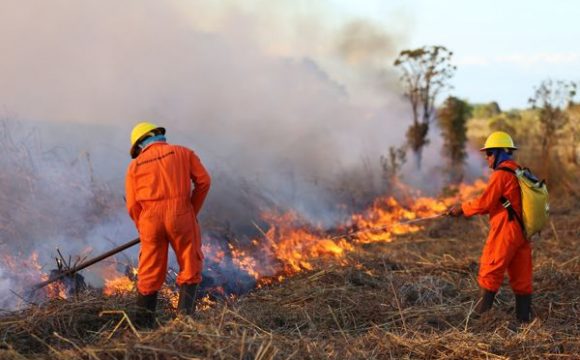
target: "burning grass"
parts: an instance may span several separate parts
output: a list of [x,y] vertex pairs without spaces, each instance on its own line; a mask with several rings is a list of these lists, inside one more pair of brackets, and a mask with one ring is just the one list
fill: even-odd
[[159,314],[160,328],[150,332],[137,332],[124,320],[122,311],[129,309],[134,300],[133,294],[103,298],[89,293],[73,300],[54,300],[42,306],[5,314],[0,319],[0,359],[181,359],[207,358],[224,359],[311,359],[340,358],[366,359],[405,358],[435,359],[576,358],[580,352],[580,259],[577,254],[577,240],[580,233],[579,207],[562,204],[554,211],[553,222],[534,249],[535,321],[522,327],[514,321],[512,292],[505,283],[493,310],[481,318],[474,318],[472,311],[477,290],[476,280],[477,263],[487,225],[482,219],[465,220],[443,219],[433,222],[421,231],[400,236],[387,243],[365,243],[346,253],[340,262],[320,259],[312,262],[313,270],[301,272],[281,283],[261,288],[237,299],[226,299],[198,312],[195,320],[174,319],[170,299],[163,298]]

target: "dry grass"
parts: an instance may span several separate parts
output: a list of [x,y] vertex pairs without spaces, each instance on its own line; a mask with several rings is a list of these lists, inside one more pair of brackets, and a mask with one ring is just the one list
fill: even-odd
[[200,311],[195,320],[174,318],[167,304],[161,303],[159,329],[149,332],[135,332],[120,312],[98,316],[103,310],[118,311],[127,310],[134,300],[131,296],[103,298],[87,294],[74,301],[57,301],[0,317],[0,359],[7,359],[274,359],[386,359],[542,359],[579,358],[580,350],[580,259],[577,249],[580,227],[579,207],[573,202],[560,205],[553,217],[553,223],[536,245],[534,251],[535,321],[522,326],[514,320],[512,295],[507,284],[503,286],[494,309],[481,318],[475,318],[472,313],[477,287],[475,279],[478,259],[487,224],[479,219],[467,220],[444,219],[433,223],[420,233],[399,238],[391,243],[366,245],[349,255],[347,267],[321,261],[317,270],[303,273],[280,284],[255,291],[241,298],[217,304],[208,310]]

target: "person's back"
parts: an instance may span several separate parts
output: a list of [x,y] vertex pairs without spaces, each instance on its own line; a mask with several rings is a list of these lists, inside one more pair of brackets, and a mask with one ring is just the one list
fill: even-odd
[[135,187],[135,201],[141,204],[142,217],[152,212],[157,216],[168,211],[172,214],[178,212],[186,211],[192,207],[192,180],[197,184],[195,188],[209,185],[209,179],[205,179],[207,173],[196,169],[192,158],[197,156],[191,150],[182,146],[159,142],[148,145],[129,167],[128,176],[131,176]]
[[[127,171],[126,182],[127,209],[137,227],[141,241],[137,286],[139,294],[137,304],[139,310],[137,320],[142,319],[145,326],[151,326],[156,305],[157,294],[164,282],[167,269],[167,253],[169,244],[174,249],[179,267],[179,271],[176,282],[180,289],[178,312],[190,315],[195,311],[195,301],[197,286],[201,281],[203,258],[201,247],[201,235],[197,217],[210,187],[210,177],[197,156],[193,151],[183,146],[167,144],[164,135],[166,130],[149,123],[141,123],[135,127],[132,136],[131,155],[133,159]],[[192,181],[195,187],[191,192]]]

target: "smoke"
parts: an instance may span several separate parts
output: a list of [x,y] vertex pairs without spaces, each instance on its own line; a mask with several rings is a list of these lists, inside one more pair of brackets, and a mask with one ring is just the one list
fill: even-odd
[[145,119],[168,128],[167,140],[194,148],[210,172],[214,181],[202,218],[205,229],[225,227],[243,234],[251,232],[263,209],[294,209],[314,222],[329,226],[345,218],[349,206],[362,206],[386,190],[381,182],[380,157],[391,146],[402,145],[409,122],[408,107],[396,90],[397,76],[391,65],[407,38],[366,20],[337,16],[330,5],[305,3],[259,1],[250,5],[227,2],[196,2],[181,0],[106,0],[78,2],[63,0],[2,0],[4,10],[0,14],[0,79],[0,104],[9,118],[18,118],[23,125],[20,135],[36,128],[34,138],[25,137],[16,151],[6,153],[1,166],[15,166],[22,172],[2,184],[2,191],[8,191],[15,205],[3,211],[2,221],[11,222],[13,232],[1,232],[3,249],[41,250],[41,262],[49,261],[56,245],[72,253],[93,249],[93,254],[137,235],[123,207],[124,175],[128,163],[129,133],[134,124]]
[[[400,49],[398,44],[405,42],[403,35],[385,33],[384,29],[373,23],[362,20],[353,20],[345,25],[339,35],[337,46],[337,53],[343,61],[351,67],[356,69],[354,76],[349,82],[352,86],[358,85],[357,90],[358,96],[363,96],[368,99],[376,97],[376,94],[383,94],[392,92],[398,84],[398,74],[392,71],[392,61],[397,56]],[[375,100],[379,104],[385,100],[379,98]]]
[[9,302],[8,298],[3,294],[9,294],[14,285],[8,275],[4,269],[0,265],[0,309],[8,308],[13,306],[12,301]]
[[[109,221],[123,222],[125,218],[121,215],[122,199],[117,197],[102,183],[96,179],[88,152],[72,156],[64,149],[56,147],[47,148],[42,145],[38,130],[14,121],[2,120],[0,124],[0,166],[5,170],[0,177],[0,200],[3,205],[0,210],[0,307],[13,307],[19,300],[9,290],[21,293],[25,287],[42,280],[42,272],[48,272],[50,268],[41,269],[46,263],[55,267],[56,249],[62,249],[65,254],[87,254],[91,248],[99,252],[112,245],[94,237],[95,229],[105,230]],[[117,228],[130,228],[125,225]]]
[[[404,166],[401,172],[403,182],[417,189],[421,189],[424,194],[432,196],[437,196],[445,186],[449,185],[449,178],[448,159],[444,156],[442,151],[444,142],[440,127],[437,123],[432,123],[428,134],[429,142],[423,149],[422,163],[423,163],[421,171],[418,171],[411,152],[407,153],[407,162]],[[487,165],[481,153],[466,143],[466,155],[463,166],[463,182],[470,183],[487,173]]]
[[[198,152],[216,180],[207,208],[234,220],[239,213],[228,212],[229,204],[244,201],[238,189],[248,183],[271,202],[332,222],[335,203],[342,200],[336,193],[336,179],[359,171],[363,156],[376,162],[391,143],[402,143],[403,123],[398,121],[407,110],[394,89],[395,77],[389,69],[400,37],[364,20],[343,19],[338,29],[335,20],[325,16],[333,10],[321,4],[305,13],[300,5],[261,3],[243,6],[222,1],[219,6],[185,1],[90,1],[82,4],[59,0],[49,3],[42,1],[9,1],[0,18],[0,41],[8,50],[0,61],[0,76],[5,84],[0,91],[1,104],[20,118],[39,121],[46,143],[91,153],[96,174],[120,190],[127,162],[128,134],[133,124],[144,119],[167,127],[169,140],[189,146]],[[375,179],[375,193],[382,191]]]

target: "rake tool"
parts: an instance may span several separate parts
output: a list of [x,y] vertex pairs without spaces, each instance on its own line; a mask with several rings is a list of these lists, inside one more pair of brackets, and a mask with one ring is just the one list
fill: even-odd
[[65,277],[70,276],[81,270],[105,259],[129,248],[139,243],[141,239],[137,238],[123,245],[117,247],[109,251],[91,259],[85,261],[49,279],[34,285],[29,289],[33,292],[44,287]]

